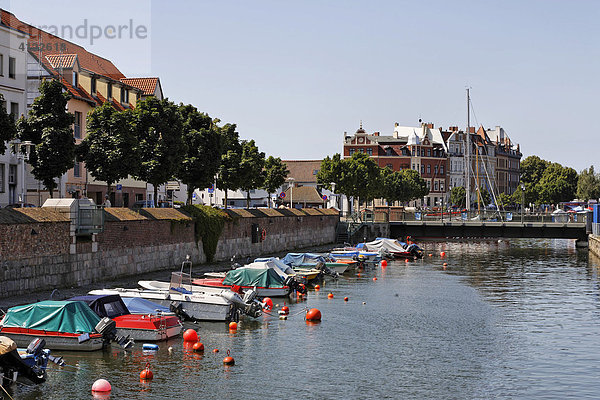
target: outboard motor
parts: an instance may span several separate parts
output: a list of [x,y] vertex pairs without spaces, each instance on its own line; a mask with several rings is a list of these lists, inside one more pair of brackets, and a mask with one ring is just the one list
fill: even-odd
[[339,274],[337,272],[333,271],[327,267],[325,263],[321,262],[319,262],[315,265],[315,269],[316,269],[320,270],[323,275],[327,275],[337,279],[339,276]]
[[172,312],[183,321],[188,321],[193,322],[195,323],[199,321],[195,318],[190,316],[183,308],[182,304],[178,302],[171,302],[169,308],[171,312]]
[[285,281],[284,284],[294,290],[302,294],[306,294],[307,293],[307,289],[305,285],[295,280],[293,276],[288,276]]
[[410,244],[407,249],[407,251],[415,257],[418,258],[422,258],[423,256],[423,250],[415,244]]
[[116,322],[108,317],[104,317],[98,323],[95,327],[95,330],[103,336],[106,344],[109,344],[112,340],[121,346],[121,347],[125,349],[133,346],[134,342],[129,336],[121,336],[117,335]]
[[[247,290],[245,293],[243,298],[238,294],[234,292],[227,290],[222,290],[221,296],[230,301],[235,307],[236,311],[238,310],[249,316],[254,318],[259,317],[262,313],[262,305],[256,298],[256,292],[253,290]],[[238,321],[236,319],[232,319],[230,316],[230,320]],[[239,314],[238,317],[239,320]]]

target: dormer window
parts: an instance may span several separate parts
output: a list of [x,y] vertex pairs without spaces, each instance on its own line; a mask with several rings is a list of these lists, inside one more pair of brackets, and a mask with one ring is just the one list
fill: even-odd
[[77,88],[78,86],[78,73],[74,71],[73,70],[72,78],[73,76],[72,83],[73,87]]
[[125,104],[129,103],[129,92],[127,89],[123,88],[121,90],[121,103]]
[[109,83],[107,85],[107,99],[110,101],[112,98],[112,85],[113,84]]
[[91,79],[91,94],[94,96],[96,96],[97,91],[96,90],[96,79],[97,78],[93,77]]

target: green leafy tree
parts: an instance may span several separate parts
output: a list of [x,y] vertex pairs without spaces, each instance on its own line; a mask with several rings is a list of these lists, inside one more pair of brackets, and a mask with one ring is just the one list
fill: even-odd
[[283,163],[280,158],[276,158],[270,155],[265,161],[263,176],[263,183],[262,188],[267,191],[269,199],[269,208],[271,205],[271,194],[276,192],[285,182],[285,180],[289,173],[286,164]]
[[522,161],[520,165],[521,173],[521,182],[528,184],[535,184],[541,180],[544,173],[550,164],[549,162],[538,157],[534,155],[526,158]]
[[488,191],[484,186],[480,186],[478,190],[478,199],[480,206],[485,208],[485,207],[489,205],[491,201],[491,196]]
[[461,208],[465,208],[466,198],[466,191],[464,187],[460,186],[458,187],[454,187],[451,189],[450,196],[450,201],[452,205],[455,205]]
[[[320,168],[317,174],[317,182],[320,186],[337,194],[345,194],[344,177],[346,176],[345,171],[346,164],[344,164],[340,154],[336,153],[330,158],[328,155],[321,163]],[[349,203],[349,200],[346,195],[346,199]]]
[[242,152],[239,166],[238,175],[240,179],[240,189],[246,191],[247,195],[247,208],[250,208],[250,190],[262,187],[264,176],[262,172],[265,164],[265,153],[259,151],[258,147],[255,144],[254,140],[242,141]]
[[544,172],[541,179],[536,185],[536,189],[539,194],[538,202],[541,204],[557,203],[574,199],[577,188],[577,172],[572,168],[563,166],[557,163],[551,163]]
[[6,142],[7,142],[13,139],[17,136],[17,131],[13,116],[7,113],[5,106],[4,98],[2,94],[0,94],[0,154],[3,154],[6,150]]
[[217,183],[218,187],[225,191],[225,209],[228,205],[228,199],[227,190],[237,190],[241,188],[241,180],[238,172],[242,157],[242,146],[239,140],[239,135],[234,124],[225,124],[220,130],[221,140],[223,152],[221,158],[221,162],[218,170]]
[[221,162],[222,149],[221,136],[219,132],[218,119],[212,120],[209,115],[198,111],[194,106],[181,104],[179,108],[183,123],[183,139],[186,145],[186,152],[178,170],[177,175],[180,180],[187,185],[187,204],[191,204],[192,200],[192,196],[195,189],[203,189],[211,186],[213,182]]
[[429,192],[426,183],[415,170],[405,169],[398,171],[393,171],[387,167],[382,170],[382,182],[380,196],[386,199],[388,204],[392,204],[396,201],[403,203],[426,196]]
[[133,110],[136,137],[138,142],[137,149],[140,159],[139,167],[133,175],[138,179],[151,183],[154,188],[154,201],[157,206],[158,187],[174,177],[178,171],[187,148],[182,139],[183,124],[178,108],[174,103],[166,99],[160,100],[154,97],[149,97],[137,103],[137,107]]
[[367,200],[367,201],[376,198],[380,191],[381,181],[381,174],[380,169],[372,158],[364,153],[359,152],[354,154],[351,158],[343,160],[345,167],[343,168],[344,174],[342,182],[343,193],[357,200]]
[[512,197],[504,192],[502,192],[497,196],[497,200],[499,204],[499,206],[503,209],[509,207],[513,203],[512,198]]
[[425,181],[416,170],[406,169],[401,171],[405,177],[405,178],[408,183],[408,188],[410,195],[410,197],[407,201],[418,199],[427,196],[430,192]]
[[585,169],[580,173],[578,178],[576,194],[577,198],[583,200],[598,199],[600,196],[600,174],[595,173],[593,165],[589,169]]
[[50,197],[53,197],[54,190],[57,186],[55,180],[73,167],[75,159],[75,141],[73,135],[72,125],[75,117],[67,111],[67,103],[71,96],[63,90],[63,85],[55,80],[44,80],[40,85],[40,96],[35,99],[27,119],[22,117],[17,124],[18,137],[23,141],[31,141],[33,145],[31,151],[28,163],[32,166],[32,173],[35,178],[43,183],[49,191]]
[[87,117],[87,135],[76,149],[78,159],[85,162],[87,169],[94,178],[106,182],[107,186],[107,194],[109,194],[114,183],[126,178],[136,170],[139,162],[136,147],[136,138],[132,121],[134,116],[130,110],[118,112],[110,103],[106,103],[96,108]]

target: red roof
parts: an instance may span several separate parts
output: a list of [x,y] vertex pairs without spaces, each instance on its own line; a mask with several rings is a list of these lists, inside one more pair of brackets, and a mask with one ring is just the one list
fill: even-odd
[[46,56],[56,55],[57,50],[64,55],[77,55],[81,67],[91,72],[117,80],[125,77],[111,61],[89,52],[83,47],[23,22],[18,19],[11,13],[3,9],[1,11],[1,22],[8,27],[22,31],[29,34],[28,45],[29,53],[36,59],[41,58],[39,61],[49,70],[54,68],[49,61]]
[[149,77],[147,78],[121,78],[120,81],[126,84],[142,90],[144,95],[154,95],[158,84],[158,77]]

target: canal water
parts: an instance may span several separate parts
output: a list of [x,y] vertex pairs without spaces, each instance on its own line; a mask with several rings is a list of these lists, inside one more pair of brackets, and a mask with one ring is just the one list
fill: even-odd
[[[242,322],[236,333],[230,333],[225,324],[203,323],[195,325],[206,348],[202,356],[184,349],[181,338],[161,344],[157,353],[144,353],[139,343],[133,351],[115,350],[92,353],[62,353],[69,367],[50,367],[46,384],[33,387],[16,387],[10,392],[14,399],[92,399],[91,386],[96,379],[107,378],[113,386],[109,399],[212,399],[254,398],[343,399],[500,399],[575,399],[600,398],[600,284],[598,273],[600,262],[583,250],[577,250],[571,240],[524,240],[507,241],[425,242],[426,254],[423,260],[390,262],[387,267],[368,268],[359,276],[348,274],[336,281],[326,281],[319,292],[310,291],[306,301],[289,304],[292,316],[286,321],[272,315]],[[307,325],[301,312],[307,307],[320,309],[323,316],[322,323]],[[155,375],[149,384],[140,383],[138,375],[147,363]],[[222,362],[229,349],[236,366],[224,367]]]

